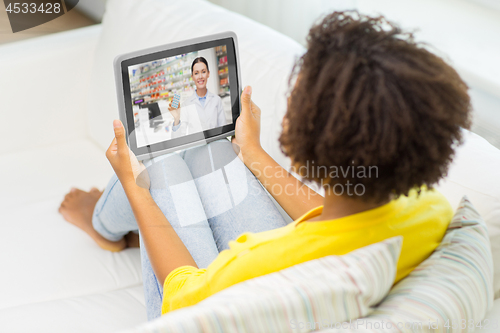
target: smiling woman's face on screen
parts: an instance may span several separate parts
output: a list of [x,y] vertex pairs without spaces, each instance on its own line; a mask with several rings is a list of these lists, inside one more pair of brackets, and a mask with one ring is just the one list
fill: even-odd
[[207,67],[203,62],[199,62],[193,65],[192,77],[194,81],[197,88],[202,90],[206,88],[206,86],[209,76],[209,70],[208,72]]

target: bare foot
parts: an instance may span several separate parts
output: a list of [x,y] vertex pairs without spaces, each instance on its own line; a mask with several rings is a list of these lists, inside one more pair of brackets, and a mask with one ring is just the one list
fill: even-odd
[[126,241],[123,237],[120,241],[113,242],[106,239],[96,232],[92,225],[92,217],[94,208],[99,198],[103,193],[96,188],[92,188],[89,193],[79,189],[73,188],[65,197],[59,209],[65,220],[81,229],[85,232],[102,248],[114,252],[122,251],[127,245]]

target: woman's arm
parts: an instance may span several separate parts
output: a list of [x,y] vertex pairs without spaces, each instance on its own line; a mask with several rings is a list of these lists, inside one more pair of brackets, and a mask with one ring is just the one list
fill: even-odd
[[266,189],[274,198],[291,218],[295,220],[299,218],[308,211],[323,204],[323,197],[307,186],[283,168],[268,154],[261,148],[254,151],[250,151],[244,155],[244,160],[245,164],[249,169],[263,185]]
[[241,113],[236,123],[235,137],[233,141],[239,146],[240,150],[239,156],[252,173],[256,176],[263,185],[292,219],[297,219],[308,211],[323,204],[323,197],[312,190],[285,170],[269,155],[265,152],[260,143],[260,120],[261,112],[259,108],[251,99],[251,87],[246,87],[243,92],[241,97],[242,107]]
[[198,267],[185,246],[157,205],[152,198],[148,189],[140,187],[136,184],[136,178],[133,171],[138,169],[132,164],[139,164],[127,146],[125,138],[125,131],[120,121],[115,120],[113,124],[114,125],[115,137],[107,151],[106,156],[110,162],[124,189],[133,211],[135,217],[137,221],[140,232],[153,269],[158,280],[162,283],[170,272],[179,267],[188,265]]

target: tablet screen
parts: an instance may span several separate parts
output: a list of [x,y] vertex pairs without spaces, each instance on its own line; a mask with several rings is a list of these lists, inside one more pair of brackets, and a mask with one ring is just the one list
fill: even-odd
[[121,62],[129,146],[137,156],[160,151],[171,151],[190,143],[201,142],[212,137],[217,137],[234,130],[234,123],[239,113],[239,105],[236,66],[235,46],[231,38],[226,38],[143,55],[126,60]]

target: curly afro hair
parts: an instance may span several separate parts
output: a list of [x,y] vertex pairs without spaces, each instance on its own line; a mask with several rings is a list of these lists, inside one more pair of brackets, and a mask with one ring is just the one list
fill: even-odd
[[462,140],[462,128],[469,128],[471,108],[467,85],[463,82],[455,70],[437,56],[425,49],[423,45],[415,42],[411,33],[403,33],[400,28],[382,17],[371,17],[362,15],[355,11],[331,13],[311,28],[307,40],[307,51],[296,63],[289,79],[290,96],[288,100],[288,109],[283,122],[283,132],[279,139],[283,152],[291,158],[294,167],[305,180],[317,182],[322,186],[362,184],[363,194],[360,199],[371,202],[383,202],[401,195],[407,195],[411,189],[419,189],[425,185],[430,188],[446,174],[454,153],[454,149]]

